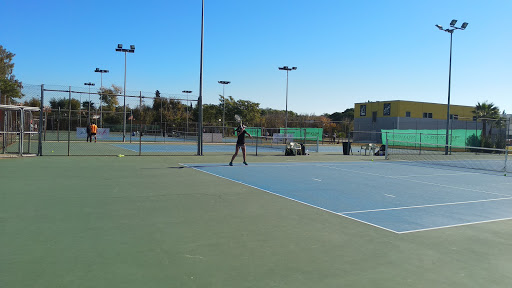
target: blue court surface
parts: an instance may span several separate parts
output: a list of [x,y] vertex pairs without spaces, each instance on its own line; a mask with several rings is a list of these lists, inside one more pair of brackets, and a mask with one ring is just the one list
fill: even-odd
[[[191,144],[186,145],[186,144],[181,145],[179,144],[141,144],[141,152],[144,153],[171,152],[197,153],[197,145]],[[203,145],[203,152],[207,153],[220,152],[224,152],[235,153],[235,144],[212,144],[210,145]],[[133,152],[139,152],[139,143],[133,143],[131,144],[111,144],[117,147],[132,151]],[[258,153],[277,152],[281,151],[279,149],[263,147],[258,147]],[[255,153],[257,148],[253,146],[246,146],[246,153]]]
[[404,233],[494,221],[512,219],[512,177],[508,177],[472,171],[410,165],[403,163],[378,161],[372,162],[362,162],[277,163],[251,163],[247,166],[236,162],[232,167],[225,164],[182,164],[188,167],[290,199],[384,229],[398,233]]
[[[187,144],[177,144],[173,143],[167,144],[151,144],[143,143],[141,146],[142,153],[173,152],[186,152],[197,153],[197,144],[193,143]],[[235,149],[235,143],[228,143],[226,144],[207,144],[203,145],[203,152],[207,153],[220,152],[225,152],[234,153]],[[121,144],[111,144],[114,146],[135,152],[139,152],[139,143],[135,141],[133,143]],[[258,153],[284,153],[283,148],[260,146],[258,146]],[[318,146],[319,152],[329,152],[342,154],[342,146]],[[256,153],[256,147],[249,144],[246,148],[247,153]],[[317,146],[307,149],[311,152],[315,152]]]

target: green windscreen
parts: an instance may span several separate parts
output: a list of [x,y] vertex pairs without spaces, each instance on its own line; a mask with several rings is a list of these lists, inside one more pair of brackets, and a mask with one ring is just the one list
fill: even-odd
[[[317,139],[322,142],[323,128],[280,128],[280,133],[285,134],[293,134],[294,139],[295,138],[302,138],[306,137],[309,139],[319,138]],[[303,134],[305,133],[306,135]]]
[[[251,136],[256,137],[260,137],[261,135],[261,128],[257,127],[246,127],[245,129]],[[235,135],[238,136],[238,134],[235,128]]]
[[[446,143],[446,130],[442,129],[436,130],[400,130],[394,129],[392,130],[382,130],[382,143],[386,143],[386,136],[389,145],[393,145],[393,140],[399,141],[407,142],[411,142],[411,144],[420,142],[426,144],[433,144],[437,145]],[[478,130],[453,129],[455,130],[449,130],[449,144],[455,146],[476,146],[480,144],[478,140],[482,131]]]

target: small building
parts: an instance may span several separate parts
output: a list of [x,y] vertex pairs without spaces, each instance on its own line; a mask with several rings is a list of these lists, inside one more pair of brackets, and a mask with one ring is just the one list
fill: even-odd
[[[435,103],[395,100],[383,101],[360,103],[355,103],[354,118],[354,129],[355,133],[362,132],[380,132],[384,130],[442,130],[446,131],[447,120],[447,105]],[[482,123],[476,119],[473,112],[476,107],[470,106],[454,105],[450,105],[450,124],[449,130],[453,129],[478,130],[482,130]],[[366,139],[364,140],[379,142],[380,137],[375,136],[375,139]]]

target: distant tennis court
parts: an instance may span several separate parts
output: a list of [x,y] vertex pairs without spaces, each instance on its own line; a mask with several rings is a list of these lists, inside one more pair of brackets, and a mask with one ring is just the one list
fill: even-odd
[[198,170],[240,183],[346,217],[397,233],[403,233],[509,219],[512,219],[512,178],[488,174],[482,174],[466,170],[447,170],[443,168],[413,165],[397,162],[368,162],[312,163],[258,163],[247,166],[230,167],[225,164],[183,164]]

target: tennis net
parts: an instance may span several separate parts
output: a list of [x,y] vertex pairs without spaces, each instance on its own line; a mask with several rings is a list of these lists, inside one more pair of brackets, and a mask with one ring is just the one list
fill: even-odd
[[256,147],[257,153],[272,152],[277,151],[284,152],[288,144],[293,142],[301,144],[305,146],[305,150],[307,150],[310,152],[318,152],[319,148],[319,141],[318,137],[305,137],[283,136],[278,136],[274,135],[272,136],[263,136],[248,138],[246,138],[246,146],[251,146]]
[[[437,165],[490,171],[507,172],[512,172],[512,163],[508,154],[512,154],[512,151],[505,149],[498,149],[477,147],[459,146],[440,144],[400,141],[388,141],[386,148],[386,159],[393,160],[397,160],[413,162],[429,165]],[[446,156],[446,149],[448,153]]]

